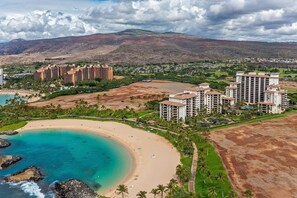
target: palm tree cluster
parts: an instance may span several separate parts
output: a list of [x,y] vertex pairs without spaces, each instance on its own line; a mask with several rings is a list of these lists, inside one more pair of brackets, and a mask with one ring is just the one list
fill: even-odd
[[[177,191],[179,194],[181,190],[181,187],[179,187],[178,181],[174,179],[171,179],[169,183],[166,185],[159,184],[161,185],[159,185],[155,188],[150,191],[150,195],[151,193],[154,197],[155,198],[178,198],[176,195]],[[115,193],[122,196],[122,198],[126,197],[129,193],[128,191],[128,187],[125,185],[122,184],[118,186]],[[139,198],[146,198],[148,193],[145,191],[141,191],[137,193],[136,197]],[[184,193],[187,193],[185,190]]]

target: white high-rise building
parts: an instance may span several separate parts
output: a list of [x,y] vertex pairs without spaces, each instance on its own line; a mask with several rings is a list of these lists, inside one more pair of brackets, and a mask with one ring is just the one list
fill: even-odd
[[[237,72],[236,77],[236,83],[238,84],[233,84],[233,88],[234,87],[236,86],[237,96],[235,96],[237,100],[237,102],[240,101],[244,101],[248,103],[255,104],[264,101],[264,93],[267,89],[269,85],[278,85],[279,83],[279,74],[267,74],[263,73],[249,72],[250,73],[246,74],[243,72]],[[234,96],[228,95],[226,96],[230,97]],[[232,84],[230,84],[230,87],[232,87]],[[226,95],[228,91],[226,89]]]
[[4,69],[0,68],[0,86],[3,85],[4,81],[4,75],[3,70]]
[[232,82],[226,89],[225,94],[229,99],[233,98],[235,102],[233,103],[235,104],[240,102],[244,102],[250,104],[258,104],[260,111],[268,113],[282,113],[287,109],[288,105],[287,92],[284,90],[280,89],[279,84],[279,74],[275,73],[270,74],[251,72],[247,74],[243,72],[237,72],[236,77],[236,82]]

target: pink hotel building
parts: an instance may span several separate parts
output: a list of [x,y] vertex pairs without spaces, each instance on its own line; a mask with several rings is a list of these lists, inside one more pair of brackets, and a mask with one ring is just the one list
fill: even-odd
[[97,78],[99,78],[105,80],[113,80],[113,68],[109,66],[96,65],[84,66],[83,67],[72,65],[48,65],[50,66],[43,67],[34,72],[34,79],[37,80],[50,80],[57,79],[61,77],[65,78],[64,79],[64,83],[71,83],[75,85],[78,81],[79,82],[86,80],[93,80]]

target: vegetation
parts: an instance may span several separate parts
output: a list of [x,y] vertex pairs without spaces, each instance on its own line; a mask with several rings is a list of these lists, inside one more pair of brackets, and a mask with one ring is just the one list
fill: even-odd
[[4,126],[0,128],[0,132],[5,131],[11,131],[16,130],[20,128],[21,128],[27,124],[27,122],[25,121],[22,121],[12,124]]
[[119,185],[116,190],[116,192],[118,195],[122,195],[122,198],[124,198],[126,194],[130,194],[128,192],[128,187],[124,185]]
[[[287,114],[273,115],[258,113],[256,107],[245,109],[240,104],[236,109],[226,108],[223,114],[212,114],[208,115],[202,114],[195,117],[186,119],[186,124],[170,122],[160,119],[156,112],[159,107],[159,100],[158,98],[145,104],[147,111],[138,112],[128,107],[124,109],[115,111],[108,109],[103,105],[90,105],[86,102],[82,100],[77,102],[76,106],[70,109],[63,109],[58,105],[51,105],[41,108],[37,108],[26,106],[25,102],[18,95],[16,98],[9,100],[7,106],[0,107],[0,131],[16,129],[25,125],[27,120],[42,119],[71,118],[98,119],[104,119],[124,122],[134,127],[139,127],[168,139],[177,149],[181,154],[181,164],[176,168],[177,180],[172,180],[166,185],[159,185],[152,189],[149,193],[155,197],[179,198],[204,197],[237,197],[236,193],[232,188],[222,161],[211,142],[205,137],[207,133],[214,129],[232,126],[244,123],[249,123],[262,121],[283,116]],[[252,64],[233,64],[218,62],[213,63],[205,62],[198,63],[178,64],[149,65],[131,67],[115,66],[116,74],[128,76],[122,80],[106,81],[97,80],[82,82],[75,86],[64,87],[64,91],[59,89],[62,87],[61,78],[51,82],[40,82],[34,81],[32,77],[28,77],[21,79],[12,79],[6,84],[7,88],[30,89],[34,89],[46,94],[45,98],[52,98],[63,95],[69,95],[102,91],[106,91],[110,89],[130,84],[147,78],[154,79],[160,79],[197,84],[204,82],[210,82],[213,89],[223,90],[229,81],[234,80],[235,70],[250,71],[280,72],[283,79],[288,80],[296,80],[296,68],[279,68],[260,66],[256,66]],[[195,185],[196,193],[190,193],[188,190],[188,182],[192,176],[191,173],[192,158],[194,150],[192,142],[198,149],[199,155],[197,165],[197,171],[195,177]],[[128,194],[128,188],[121,184],[117,189],[118,194],[124,197]],[[289,97],[293,105],[297,105],[297,96],[296,92],[290,92]],[[242,196],[249,197],[253,196],[252,191],[247,190]],[[140,190],[137,197],[146,197],[148,193]],[[136,122],[127,119],[136,117]],[[291,112],[296,112],[292,106]],[[135,100],[132,95],[131,101]]]

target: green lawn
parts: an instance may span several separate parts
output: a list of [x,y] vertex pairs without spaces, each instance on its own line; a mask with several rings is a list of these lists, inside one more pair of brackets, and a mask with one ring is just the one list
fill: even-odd
[[13,124],[4,126],[0,128],[0,132],[12,130],[16,130],[20,128],[21,128],[27,124],[27,121],[20,121],[20,122]]
[[288,92],[289,93],[297,93],[297,89],[291,88],[285,88]]
[[[233,191],[232,186],[228,178],[227,173],[221,159],[215,149],[213,145],[207,140],[203,137],[198,134],[194,134],[193,139],[198,149],[198,163],[197,170],[196,179],[195,183],[196,193],[208,197],[208,188],[214,188],[217,193],[217,197],[226,197],[229,193]],[[202,159],[205,156],[206,166],[203,171],[201,164],[203,164]],[[212,176],[208,177],[207,175],[208,170]],[[221,178],[217,178],[220,173],[222,176]]]

